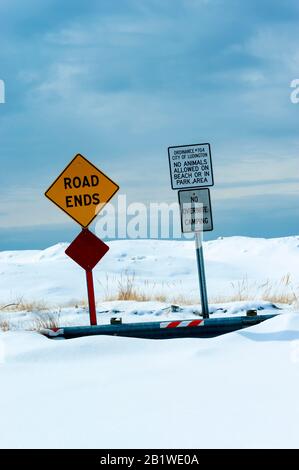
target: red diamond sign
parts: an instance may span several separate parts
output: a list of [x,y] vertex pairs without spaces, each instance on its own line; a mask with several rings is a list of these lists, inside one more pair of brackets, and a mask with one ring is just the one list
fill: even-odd
[[69,246],[65,251],[65,253],[84,269],[87,271],[91,271],[105,254],[106,254],[109,249],[109,247],[91,232],[87,229],[83,229],[80,233]]

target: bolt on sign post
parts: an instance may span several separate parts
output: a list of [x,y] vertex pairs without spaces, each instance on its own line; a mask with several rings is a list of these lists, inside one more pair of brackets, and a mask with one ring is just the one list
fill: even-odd
[[179,189],[178,194],[181,218],[181,227],[183,233],[190,233],[194,232],[195,236],[196,255],[202,311],[203,318],[209,318],[209,311],[205,271],[202,238],[202,231],[213,231],[213,224],[211,207],[210,192],[207,186],[213,186],[214,184],[210,145],[211,144],[206,143],[172,147],[168,147],[168,153],[171,183],[172,189]]
[[49,188],[45,194],[51,201],[66,213],[74,220],[81,225],[82,231],[75,239],[66,250],[65,253],[81,266],[86,271],[87,287],[89,304],[90,322],[92,326],[97,324],[93,277],[92,270],[110,248],[91,232],[87,228],[106,204],[118,190],[119,186],[84,157],[78,153]]

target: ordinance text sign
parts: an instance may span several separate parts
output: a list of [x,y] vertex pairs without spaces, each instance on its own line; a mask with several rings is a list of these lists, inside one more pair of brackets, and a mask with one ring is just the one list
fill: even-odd
[[203,144],[198,144],[181,146],[169,147],[168,150],[169,163],[172,189],[184,189],[196,187],[206,187],[214,185],[210,145],[208,142]]

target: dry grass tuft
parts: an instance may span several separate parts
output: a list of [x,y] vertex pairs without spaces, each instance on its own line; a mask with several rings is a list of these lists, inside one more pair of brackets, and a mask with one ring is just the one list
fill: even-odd
[[33,321],[31,329],[37,331],[39,331],[43,329],[47,329],[58,328],[59,326],[59,315],[58,317],[53,314],[48,313],[50,314],[44,314],[38,315],[36,319]]
[[278,303],[289,304],[298,303],[298,295],[291,281],[291,277],[289,273],[284,276],[279,281],[275,283],[268,281],[262,286],[263,290],[263,299],[274,303]]
[[[108,301],[119,300],[148,301],[158,301],[164,303],[169,302],[173,304],[184,305],[200,304],[200,296],[189,296],[177,294],[180,286],[177,284],[162,283],[158,284],[148,281],[144,281],[142,285],[138,286],[135,274],[126,271],[121,274],[120,278],[116,278],[116,292],[111,292],[111,288],[112,282],[106,274],[106,285],[104,288],[104,300]],[[247,275],[241,280],[231,283],[231,293],[226,296],[214,296],[209,299],[211,303],[218,303],[244,301],[262,300],[277,304],[286,304],[290,305],[299,304],[299,296],[298,292],[299,286],[295,288],[288,273],[279,280],[275,281],[267,280],[263,282],[249,281]],[[164,293],[166,290],[174,293],[174,295]]]
[[39,301],[31,301],[33,302],[26,301],[22,301],[19,305],[19,310],[20,310],[28,312],[40,312],[48,310],[49,306],[48,308],[47,303],[41,300]]
[[[144,280],[138,287],[135,273],[133,273],[124,270],[119,277],[110,278],[106,273],[106,280],[105,285],[99,282],[104,293],[103,298],[104,301],[112,301],[116,300],[121,301],[137,301],[141,302],[148,301],[156,301],[164,303],[170,301],[168,295],[162,291],[167,287],[169,289],[177,290],[177,285],[163,282],[158,284],[147,280]],[[116,286],[113,292],[111,289],[112,285]]]
[[0,322],[0,329],[5,332],[9,331],[10,330],[10,326],[8,321],[6,320],[4,320]]
[[136,284],[135,273],[130,273],[126,272],[121,274],[117,284],[117,289],[116,300],[125,301],[131,300],[136,301],[144,301],[149,300],[149,296],[141,290],[137,288]]
[[[138,285],[135,273],[125,271],[120,274],[120,277],[114,277],[111,279],[106,273],[106,280],[104,285],[99,281],[98,281],[104,293],[103,298],[104,301],[112,301],[116,300],[123,301],[138,301],[142,302],[147,301],[154,301],[166,303],[190,305],[193,303],[198,303],[198,298],[174,294],[176,295],[167,294],[165,291],[177,293],[182,286],[182,282],[153,282],[148,280],[144,280]],[[113,292],[112,285],[116,286]]]
[[115,300],[126,301],[132,300],[140,302],[150,300],[150,296],[139,288],[137,287],[135,273],[131,273],[127,271],[121,273],[119,278],[117,278],[116,287],[116,292],[111,292],[111,285],[115,278],[111,281],[108,275],[106,273],[106,282],[104,286],[101,282],[100,284],[104,292],[103,301],[111,301]]
[[[166,282],[138,281],[134,273],[125,271],[118,276],[110,277],[106,274],[106,285],[100,284],[104,292],[104,301],[134,301],[138,302],[153,301],[178,305],[200,305],[200,299],[199,293],[192,296],[185,295],[180,293],[183,287],[182,282]],[[210,303],[218,304],[230,302],[262,300],[270,302],[274,304],[283,304],[299,309],[299,286],[293,284],[290,273],[288,273],[279,280],[275,281],[269,279],[264,282],[249,281],[246,275],[242,280],[231,283],[231,292],[226,296],[209,296]],[[47,328],[55,328],[59,327],[61,308],[57,308],[57,312],[50,311],[46,302],[42,301],[26,301],[22,298],[0,305],[0,309],[3,313],[16,312],[20,311],[25,312],[32,312],[35,316],[35,320],[28,320],[33,329],[38,331]],[[63,306],[87,309],[88,305],[87,299],[80,301],[73,299]],[[7,318],[0,321],[0,329],[7,332],[10,328],[9,315]]]
[[48,310],[49,308],[45,301],[41,300],[37,301],[28,301],[26,300],[22,297],[20,297],[11,302],[0,305],[0,310],[5,311],[9,311],[13,312],[17,311],[34,312],[40,312]]
[[262,283],[254,282],[250,282],[246,276],[241,280],[231,284],[233,294],[226,296],[218,296],[213,298],[213,303],[244,301],[249,301],[261,299],[276,304],[286,304],[291,305],[299,303],[298,290],[293,284],[291,280],[291,275],[288,273],[277,281],[269,280],[269,279]]

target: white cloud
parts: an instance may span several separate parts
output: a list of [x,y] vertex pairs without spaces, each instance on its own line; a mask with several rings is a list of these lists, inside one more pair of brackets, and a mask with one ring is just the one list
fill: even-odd
[[80,88],[80,83],[82,83],[82,78],[88,72],[83,67],[78,64],[66,63],[58,63],[51,66],[46,77],[44,77],[42,82],[35,89],[36,94],[40,97],[49,98],[54,98],[56,94],[60,98],[66,98],[71,95],[74,99]]
[[299,56],[297,39],[298,37],[298,26],[297,24],[293,26],[288,23],[277,23],[277,24],[269,26],[264,25],[250,38],[244,48],[252,55],[264,61],[264,65],[269,65],[269,63],[279,69],[281,73],[292,72],[297,72],[299,64]]
[[143,36],[151,35],[164,34],[172,28],[172,20],[165,18],[165,19],[157,17],[127,16],[121,16],[113,15],[104,17],[89,18],[88,27],[86,23],[80,24],[71,24],[59,30],[46,33],[44,37],[44,42],[64,46],[100,46],[103,42],[107,45],[110,42],[117,44],[119,41],[119,47],[123,46],[122,41],[131,40],[135,40],[137,45]]

